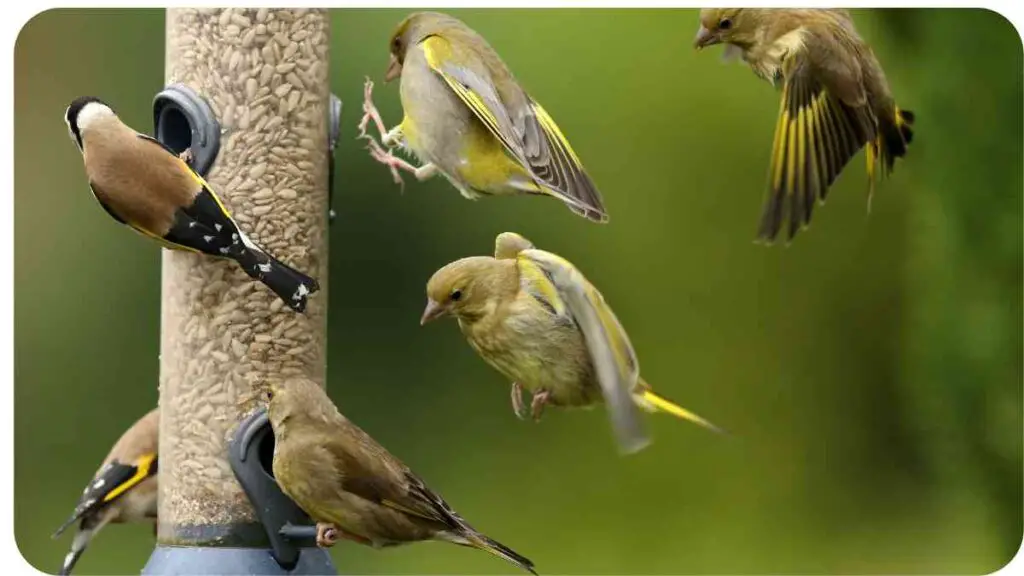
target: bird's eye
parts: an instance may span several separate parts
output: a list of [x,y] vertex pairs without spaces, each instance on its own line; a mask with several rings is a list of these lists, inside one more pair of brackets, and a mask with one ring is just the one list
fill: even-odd
[[268,402],[273,400],[274,395],[273,391],[269,390],[267,390],[264,394],[265,398]]
[[462,291],[458,289],[452,291],[450,298],[453,301],[459,301],[462,295]]
[[719,22],[719,26],[718,26],[720,30],[727,30],[731,28],[732,24],[731,20],[728,18],[724,18]]
[[392,41],[392,46],[394,50],[394,51],[398,51],[400,49],[401,43],[400,39],[399,37],[395,37]]

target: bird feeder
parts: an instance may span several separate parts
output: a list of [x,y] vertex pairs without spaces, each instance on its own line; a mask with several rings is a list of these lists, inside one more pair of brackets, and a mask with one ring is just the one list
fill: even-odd
[[[204,176],[246,235],[285,263],[318,279],[321,289],[311,297],[305,313],[294,312],[264,286],[248,277],[235,263],[187,252],[163,251],[160,377],[160,487],[157,547],[143,571],[147,574],[334,574],[328,553],[313,546],[304,527],[288,525],[286,546],[268,533],[267,517],[297,519],[294,510],[268,515],[264,509],[276,496],[254,504],[268,489],[243,488],[238,479],[258,477],[242,471],[247,465],[269,467],[259,426],[266,422],[250,417],[259,407],[255,390],[269,381],[300,376],[325,384],[330,149],[337,132],[330,125],[341,110],[328,91],[329,13],[324,9],[174,8],[166,10],[166,88],[154,101],[155,136],[177,152],[188,146],[193,167]],[[258,456],[246,458],[244,452],[251,449]]]

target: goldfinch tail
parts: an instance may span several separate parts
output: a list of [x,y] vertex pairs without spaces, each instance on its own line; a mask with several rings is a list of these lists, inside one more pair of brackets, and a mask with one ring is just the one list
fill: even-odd
[[67,554],[64,559],[60,571],[57,573],[61,576],[68,576],[86,549],[96,530],[94,527],[90,529],[83,529],[76,534],[72,544],[71,550]]
[[235,255],[235,259],[249,276],[263,283],[282,299],[291,308],[302,313],[306,307],[308,296],[318,291],[319,287],[317,280],[290,267],[267,253],[247,239],[244,239],[245,248],[241,250]]
[[689,421],[720,434],[725,433],[722,429],[694,413],[655,393],[644,381],[640,380],[637,387],[633,393],[634,400],[638,406],[649,412],[664,412],[681,419]]
[[532,561],[498,542],[484,535],[470,529],[460,534],[448,532],[439,535],[444,539],[457,544],[482,550],[501,558],[514,565],[535,575],[537,574]]

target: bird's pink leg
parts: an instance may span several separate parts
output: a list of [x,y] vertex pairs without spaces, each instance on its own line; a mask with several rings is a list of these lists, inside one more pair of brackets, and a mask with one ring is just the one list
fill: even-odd
[[372,100],[373,82],[367,76],[364,86],[364,101],[362,107],[364,114],[358,125],[360,139],[361,138],[373,139],[367,132],[367,128],[370,121],[373,121],[378,131],[380,137],[383,138],[388,132],[378,110]]
[[428,163],[418,167],[401,158],[395,156],[393,152],[389,150],[385,151],[381,145],[370,138],[368,147],[372,158],[377,161],[389,167],[396,183],[404,187],[404,182],[400,175],[399,170],[404,170],[413,174],[417,180],[422,181],[426,180],[432,177],[437,173],[436,165]]
[[517,418],[524,419],[525,416],[522,395],[523,390],[521,385],[517,382],[513,382],[511,388],[511,399],[514,412]]
[[[437,168],[432,164],[428,163],[418,167],[394,155],[393,151],[384,149],[400,144],[403,137],[400,126],[390,131],[387,130],[379,112],[372,100],[372,94],[373,82],[367,77],[364,87],[363,115],[358,126],[359,132],[358,137],[368,140],[368,147],[372,158],[388,167],[395,182],[404,188],[404,182],[401,177],[400,170],[410,172],[421,182],[434,176],[437,172]],[[372,119],[380,137],[379,141],[366,131]]]
[[531,412],[534,421],[539,421],[550,394],[546,389],[539,389],[532,395]]
[[340,532],[334,524],[318,522],[316,526],[317,530],[316,545],[322,548],[328,548],[333,546],[337,541]]

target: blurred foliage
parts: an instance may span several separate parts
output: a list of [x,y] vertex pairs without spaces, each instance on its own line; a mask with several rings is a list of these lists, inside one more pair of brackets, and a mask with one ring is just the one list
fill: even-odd
[[[752,243],[764,186],[778,94],[740,65],[723,65],[715,50],[695,54],[689,46],[695,10],[453,10],[490,40],[521,81],[561,124],[605,195],[612,219],[607,227],[589,224],[550,199],[462,199],[447,182],[409,183],[403,195],[354,138],[364,77],[383,78],[387,37],[402,11],[345,9],[333,11],[332,88],[345,102],[332,236],[329,390],[343,411],[419,472],[477,527],[535,560],[541,573],[984,573],[997,569],[1016,553],[1022,536],[1022,109],[1022,41],[1007,20],[986,10],[855,10],[858,28],[874,47],[902,106],[917,112],[916,140],[891,180],[884,182],[867,216],[862,156],[852,162],[807,231],[790,246],[760,247]],[[159,343],[159,249],[110,221],[92,200],[60,115],[72,97],[102,95],[133,126],[150,129],[152,96],[162,87],[164,16],[161,10],[59,10],[42,13],[25,26],[15,48],[15,343],[15,532],[21,552],[40,570],[55,571],[71,540],[49,538],[121,430],[156,402]],[[647,379],[668,395],[730,430],[726,438],[666,418],[651,417],[655,445],[631,459],[617,456],[603,411],[552,412],[538,425],[515,420],[508,404],[507,383],[473,354],[451,322],[419,328],[424,282],[437,267],[464,255],[489,253],[495,233],[512,229],[575,262],[602,290],[631,334]],[[380,551],[344,544],[333,551],[341,573],[496,573],[509,568],[484,554],[438,543]],[[153,547],[150,530],[115,525],[101,535],[79,565],[81,573],[137,573]],[[390,126],[400,120],[396,86],[378,84],[375,98]]]

